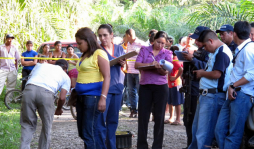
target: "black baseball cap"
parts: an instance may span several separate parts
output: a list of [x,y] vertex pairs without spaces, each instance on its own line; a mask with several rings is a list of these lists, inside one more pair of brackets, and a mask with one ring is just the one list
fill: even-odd
[[198,26],[195,30],[195,31],[192,35],[188,36],[193,39],[198,39],[202,31],[207,30],[209,30],[209,28],[204,26]]
[[9,38],[15,39],[13,35],[11,34],[7,34],[6,37],[6,39]]
[[224,31],[233,31],[233,26],[232,26],[228,24],[224,25],[222,25],[220,29],[215,31],[217,32],[215,33],[218,33]]

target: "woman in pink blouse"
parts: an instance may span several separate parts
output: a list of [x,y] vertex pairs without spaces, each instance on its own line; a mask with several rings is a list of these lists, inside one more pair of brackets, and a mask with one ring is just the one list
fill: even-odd
[[165,110],[168,97],[168,92],[167,77],[166,75],[168,72],[160,66],[159,61],[163,59],[167,61],[172,62],[172,52],[168,50],[164,49],[166,42],[168,36],[166,32],[160,31],[154,36],[154,44],[150,46],[146,47],[142,47],[138,56],[136,60],[135,67],[136,68],[143,66],[155,65],[156,69],[141,70],[141,74],[139,94],[139,101],[138,108],[139,112],[138,121],[138,137],[137,148],[148,149],[147,136],[148,124],[150,116],[152,105],[154,105],[154,123],[155,121],[154,130],[154,141],[152,147],[157,149],[162,148],[163,141],[164,127],[164,122]]

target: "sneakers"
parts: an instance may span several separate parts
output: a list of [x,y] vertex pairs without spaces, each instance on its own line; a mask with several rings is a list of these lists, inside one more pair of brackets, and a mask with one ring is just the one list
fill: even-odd
[[129,118],[137,118],[137,113],[138,115],[137,110],[131,110],[131,112]]

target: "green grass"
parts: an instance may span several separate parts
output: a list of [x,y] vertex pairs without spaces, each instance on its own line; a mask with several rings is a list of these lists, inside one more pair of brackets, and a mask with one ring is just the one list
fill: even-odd
[[[2,93],[0,96],[0,149],[15,149],[19,148],[20,143],[21,131],[21,127],[19,123],[20,119],[20,110],[15,109],[13,110],[8,110],[4,103],[4,97],[6,92],[6,88],[5,86]],[[22,69],[23,68],[19,68],[18,73],[19,71],[16,88],[20,88],[21,84],[21,82],[19,79],[21,78],[21,74],[20,73]]]
[[3,149],[14,149],[19,148],[21,133],[21,128],[19,123],[20,117],[20,111],[18,110],[8,110],[5,105],[3,101],[4,100],[0,100],[0,148]]

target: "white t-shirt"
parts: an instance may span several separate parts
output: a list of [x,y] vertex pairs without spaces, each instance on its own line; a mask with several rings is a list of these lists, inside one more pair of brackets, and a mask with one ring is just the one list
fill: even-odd
[[71,82],[69,77],[65,71],[59,66],[50,64],[43,64],[37,63],[30,74],[31,76],[27,82],[26,85],[29,84],[31,84],[42,87],[51,91],[55,94],[58,90],[63,88],[63,89],[67,90],[67,93],[70,89],[70,84]]

